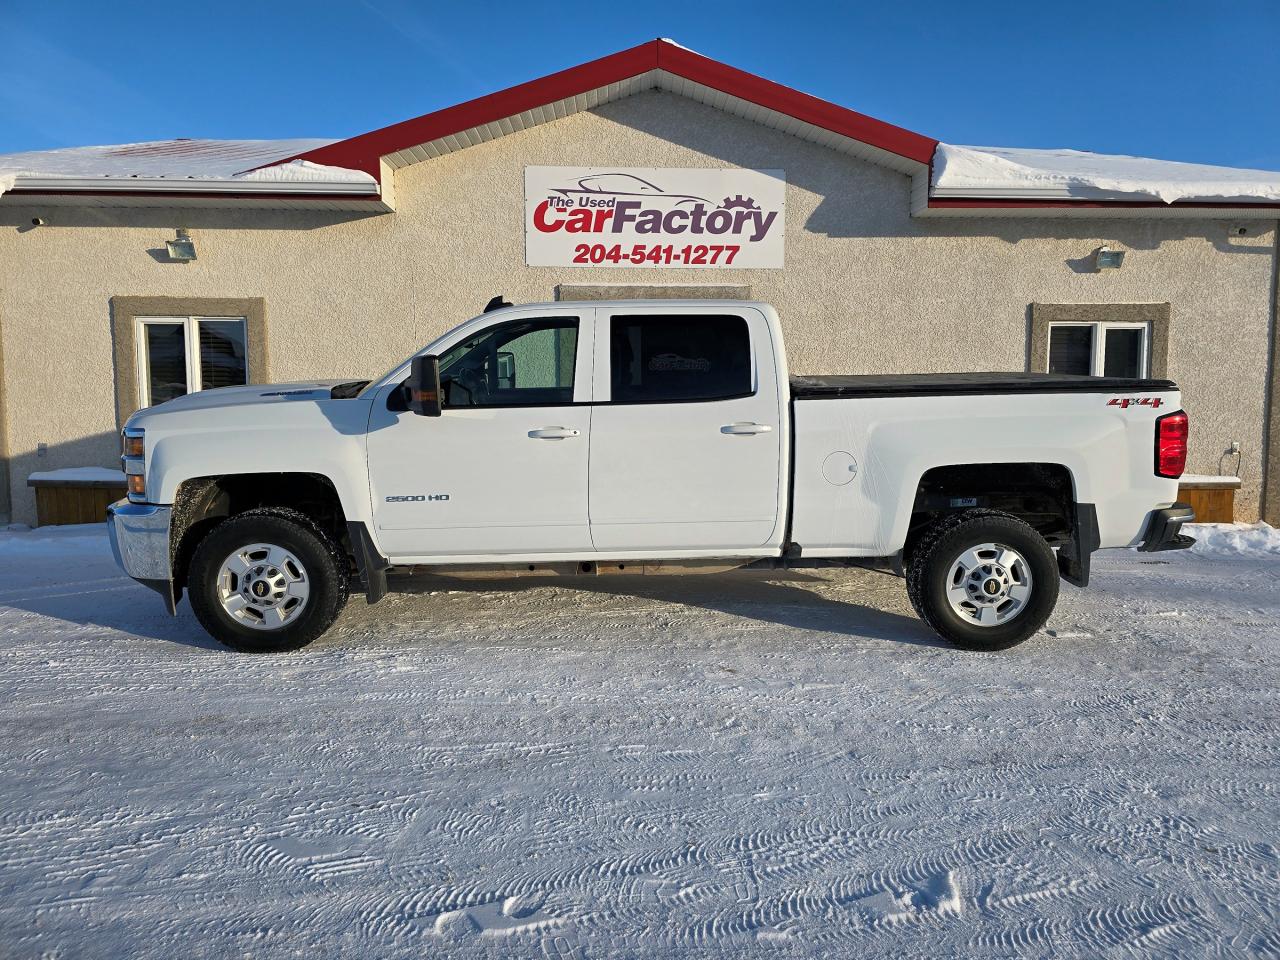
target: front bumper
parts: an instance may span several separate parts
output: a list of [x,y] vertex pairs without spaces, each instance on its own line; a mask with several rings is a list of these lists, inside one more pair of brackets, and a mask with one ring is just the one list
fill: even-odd
[[170,545],[170,535],[172,507],[137,503],[124,499],[109,505],[107,513],[107,525],[112,550],[117,563],[127,575],[160,593],[172,614],[175,610],[176,598],[173,587]]
[[1196,542],[1194,538],[1180,533],[1181,525],[1195,521],[1194,509],[1186,503],[1179,502],[1154,512],[1138,550],[1142,552],[1154,552],[1189,548]]

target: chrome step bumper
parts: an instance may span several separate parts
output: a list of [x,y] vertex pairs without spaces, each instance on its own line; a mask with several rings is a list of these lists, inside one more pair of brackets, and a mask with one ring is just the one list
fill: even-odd
[[107,512],[107,523],[110,542],[115,560],[127,575],[162,594],[170,613],[174,613],[177,599],[174,593],[171,562],[170,536],[172,508],[168,506],[135,503],[124,499],[109,505]]

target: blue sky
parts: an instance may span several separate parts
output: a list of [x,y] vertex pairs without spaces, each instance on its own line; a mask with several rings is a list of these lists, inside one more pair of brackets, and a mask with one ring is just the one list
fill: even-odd
[[352,135],[484,94],[660,36],[668,36],[711,57],[927,135],[962,144],[1077,148],[1277,170],[1280,163],[1280,1],[1042,3],[1038,2],[710,3],[422,3],[403,0],[292,3],[170,0],[161,3],[0,0],[0,152],[178,137],[263,138]]

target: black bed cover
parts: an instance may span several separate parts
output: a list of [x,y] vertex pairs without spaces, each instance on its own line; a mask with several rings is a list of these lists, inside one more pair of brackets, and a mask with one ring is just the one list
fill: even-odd
[[791,396],[795,400],[867,397],[961,395],[982,395],[1016,393],[1149,393],[1177,390],[1176,383],[1165,379],[1143,379],[1018,372],[989,372],[981,373],[891,374],[798,376],[790,377]]

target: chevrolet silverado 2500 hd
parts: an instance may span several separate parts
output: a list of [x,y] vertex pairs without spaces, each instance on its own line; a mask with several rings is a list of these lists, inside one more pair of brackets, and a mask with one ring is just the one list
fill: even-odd
[[1183,548],[1194,542],[1178,531],[1193,512],[1175,499],[1185,458],[1188,422],[1172,382],[1020,373],[790,377],[779,320],[768,304],[708,301],[632,301],[498,306],[454,329],[380,380],[224,388],[195,393],[134,413],[122,431],[129,496],[109,509],[109,528],[117,559],[128,574],[160,592],[172,613],[185,590],[201,623],[218,640],[245,651],[294,649],[319,637],[336,619],[354,584],[372,604],[384,596],[392,567],[600,572],[887,563],[904,574],[915,611],[938,633],[964,648],[1000,649],[1022,641],[1043,625],[1056,603],[1059,577],[1086,586],[1092,553],[1100,547]]

